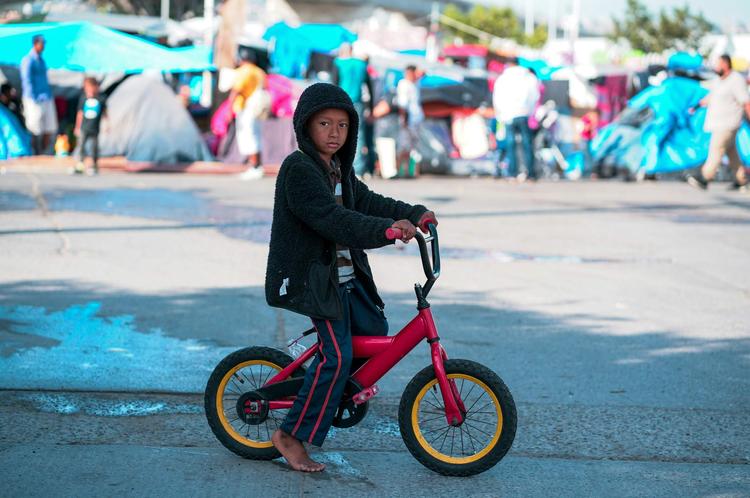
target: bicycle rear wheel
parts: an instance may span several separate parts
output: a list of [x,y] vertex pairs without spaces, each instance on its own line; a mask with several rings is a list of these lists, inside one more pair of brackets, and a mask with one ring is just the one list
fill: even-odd
[[402,437],[411,454],[426,467],[440,474],[452,476],[468,476],[486,471],[502,459],[510,448],[515,436],[517,418],[515,405],[511,393],[497,374],[478,363],[467,360],[446,360],[445,367],[448,378],[454,381],[465,408],[464,422],[456,427],[449,425],[446,420],[443,400],[432,366],[427,367],[418,373],[407,386],[402,396],[399,409],[399,424]]
[[[234,352],[223,359],[214,370],[207,383],[204,399],[204,406],[207,419],[213,433],[224,446],[238,455],[250,459],[269,460],[281,456],[271,443],[271,436],[280,425],[289,410],[269,410],[263,416],[250,421],[240,413],[242,401],[247,398],[249,393],[258,389],[277,373],[294,361],[292,357],[276,349],[265,347],[249,347]],[[304,371],[300,369],[292,376],[304,376]]]

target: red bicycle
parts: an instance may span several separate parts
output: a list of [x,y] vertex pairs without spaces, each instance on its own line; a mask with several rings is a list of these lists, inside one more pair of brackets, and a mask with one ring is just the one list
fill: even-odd
[[[477,474],[491,468],[505,456],[514,441],[517,420],[515,403],[509,390],[499,376],[487,367],[470,360],[449,359],[441,344],[427,297],[440,274],[440,254],[436,226],[429,225],[429,237],[417,232],[416,236],[427,281],[424,285],[415,284],[418,314],[395,336],[352,336],[354,358],[367,359],[350,377],[333,425],[340,428],[353,427],[365,417],[370,399],[378,392],[377,382],[423,340],[430,346],[432,363],[414,376],[402,394],[398,415],[401,435],[410,453],[427,468],[444,475],[465,476]],[[319,347],[311,347],[295,359],[281,350],[265,347],[249,347],[231,353],[218,364],[208,381],[205,393],[205,411],[211,429],[222,444],[234,453],[249,459],[270,460],[281,456],[271,443],[271,435],[279,427],[302,385],[305,371],[304,364],[318,352]],[[387,234],[390,239],[400,238],[400,232],[390,228]],[[303,333],[302,337],[315,332],[314,328]]]

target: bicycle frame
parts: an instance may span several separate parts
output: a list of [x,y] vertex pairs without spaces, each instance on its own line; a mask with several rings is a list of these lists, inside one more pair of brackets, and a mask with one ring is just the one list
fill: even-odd
[[[449,358],[441,344],[430,308],[419,309],[417,316],[413,319],[395,336],[352,336],[353,356],[357,358],[370,358],[351,377],[358,385],[370,388],[423,340],[430,344],[432,363],[444,403],[446,419],[450,425],[460,425],[463,421],[464,406],[454,382],[447,377],[443,362]],[[293,373],[318,352],[319,345],[309,349],[289,365],[269,380],[265,385],[270,385],[288,379]],[[269,409],[290,409],[294,400],[286,399],[269,401]]]
[[[353,357],[369,359],[351,376],[357,385],[363,387],[362,393],[367,393],[366,400],[377,391],[373,388],[378,381],[403,358],[413,350],[419,342],[425,339],[430,346],[432,363],[444,403],[446,419],[449,424],[455,426],[462,425],[466,411],[454,381],[448,378],[445,371],[444,362],[448,357],[440,341],[429,304],[426,298],[440,274],[440,260],[437,230],[434,224],[427,224],[430,236],[424,237],[419,231],[415,237],[419,246],[423,269],[427,280],[423,287],[416,283],[415,288],[418,314],[395,336],[352,336]],[[319,351],[319,346],[309,349],[293,362],[268,381],[266,386],[287,380],[299,368]],[[269,401],[269,409],[288,409],[293,405],[293,398]],[[431,261],[426,242],[431,242]],[[391,238],[400,238],[395,232],[393,236],[387,235]]]

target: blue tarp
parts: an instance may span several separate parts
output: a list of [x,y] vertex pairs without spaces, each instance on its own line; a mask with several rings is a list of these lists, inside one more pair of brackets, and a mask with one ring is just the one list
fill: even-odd
[[696,71],[701,69],[703,64],[703,57],[699,54],[692,54],[685,52],[678,52],[669,57],[667,64],[667,68],[672,70]]
[[267,41],[273,41],[274,45],[271,57],[271,62],[277,73],[292,78],[300,78],[305,77],[312,52],[328,53],[337,49],[344,43],[352,43],[357,39],[357,35],[339,25],[331,24],[304,24],[296,28],[291,27],[282,21],[268,28],[263,37]]
[[[647,88],[631,99],[624,114],[631,116],[640,112],[649,117],[636,125],[626,124],[620,119],[602,129],[591,144],[593,160],[609,162],[635,173],[642,171],[647,174],[665,173],[694,168],[704,163],[707,157],[710,135],[703,130],[706,108],[700,108],[693,114],[687,112],[709,92],[697,82],[686,78],[674,77],[666,80],[659,86]],[[741,158],[745,164],[750,164],[750,126],[744,123],[737,138]]]
[[31,155],[31,138],[29,134],[21,125],[16,117],[2,104],[0,104],[0,160],[5,160],[13,158]]
[[519,56],[518,61],[518,65],[534,71],[539,80],[544,81],[550,80],[553,73],[562,68],[562,66],[550,66],[546,61],[539,59],[527,59]]
[[99,73],[120,72],[131,74],[151,70],[166,72],[196,72],[214,69],[203,51],[186,51],[174,50],[118,31],[84,22],[75,23],[41,23],[37,24],[0,26],[0,64],[9,65],[19,65],[23,57],[31,50],[32,38],[35,34],[42,34],[46,40],[44,59],[49,69],[60,69],[74,71]]

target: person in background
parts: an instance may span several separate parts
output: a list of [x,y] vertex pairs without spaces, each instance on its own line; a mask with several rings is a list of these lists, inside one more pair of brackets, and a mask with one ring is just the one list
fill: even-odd
[[[727,155],[734,178],[729,190],[747,191],[747,178],[736,145],[736,137],[744,115],[750,120],[750,96],[745,78],[733,70],[730,55],[723,54],[718,60],[715,70],[720,77],[708,83],[710,94],[699,102],[699,106],[706,106],[707,110],[704,125],[705,131],[711,133],[708,157],[698,175],[688,175],[687,180],[690,185],[703,190],[707,190],[709,182],[713,180],[725,154]],[[691,112],[696,112],[694,107]]]
[[[397,167],[401,170],[402,165],[407,164],[407,172],[401,176],[417,177],[419,172],[416,162],[413,157],[413,153],[417,149],[419,138],[419,129],[424,119],[424,114],[421,103],[421,94],[418,84],[423,74],[416,66],[410,65],[406,67],[404,76],[398,83],[396,91],[396,98],[399,109],[400,129],[398,140]],[[412,168],[412,160],[414,163]]]
[[25,127],[21,101],[18,97],[16,89],[9,83],[5,82],[0,85],[0,104],[3,104],[18,120],[21,125]]
[[[351,98],[358,115],[361,126],[357,138],[357,151],[354,161],[354,172],[361,179],[366,172],[372,175],[374,167],[374,161],[370,158],[373,152],[366,139],[365,123],[372,121],[373,101],[373,86],[368,71],[368,63],[364,60],[353,57],[351,45],[344,43],[339,50],[339,55],[334,62],[332,82],[343,89]],[[365,88],[370,98],[366,106],[364,100],[364,92]]]
[[[505,153],[508,160],[508,176],[523,181],[527,178],[531,180],[535,180],[534,154],[532,142],[532,135],[528,122],[529,118],[533,113],[540,97],[539,88],[539,82],[535,75],[527,69],[519,66],[517,57],[512,57],[507,60],[505,69],[495,82],[493,94],[493,105],[497,121],[505,125]],[[520,135],[523,155],[527,170],[526,176],[518,173],[518,162],[516,154],[516,135]]]
[[[73,172],[79,174],[84,173],[86,155],[90,155],[92,162],[92,167],[85,172],[90,175],[98,175],[98,138],[101,119],[105,111],[105,100],[100,94],[99,84],[96,78],[88,77],[84,79],[83,94],[80,99],[76,116],[75,131],[78,142],[78,161]],[[90,154],[86,152],[90,146]]]
[[21,61],[20,67],[25,125],[33,137],[32,146],[36,154],[44,154],[49,151],[52,135],[56,133],[58,128],[58,122],[51,89],[48,80],[47,67],[42,55],[45,45],[45,38],[41,35],[35,35],[32,39],[32,49]]
[[262,178],[263,172],[261,165],[261,122],[259,118],[262,113],[261,97],[266,84],[266,73],[255,64],[255,55],[251,50],[243,49],[239,52],[240,63],[236,71],[234,85],[229,96],[235,116],[236,124],[236,137],[239,151],[241,155],[245,156],[245,163],[250,167],[239,177],[245,180],[252,180]]
[[591,152],[591,143],[597,133],[598,128],[599,116],[598,110],[594,109],[585,113],[581,119],[582,129],[580,134],[585,160],[585,165],[586,171],[590,173],[592,178],[601,178],[601,170],[600,166],[594,164],[593,158]]

